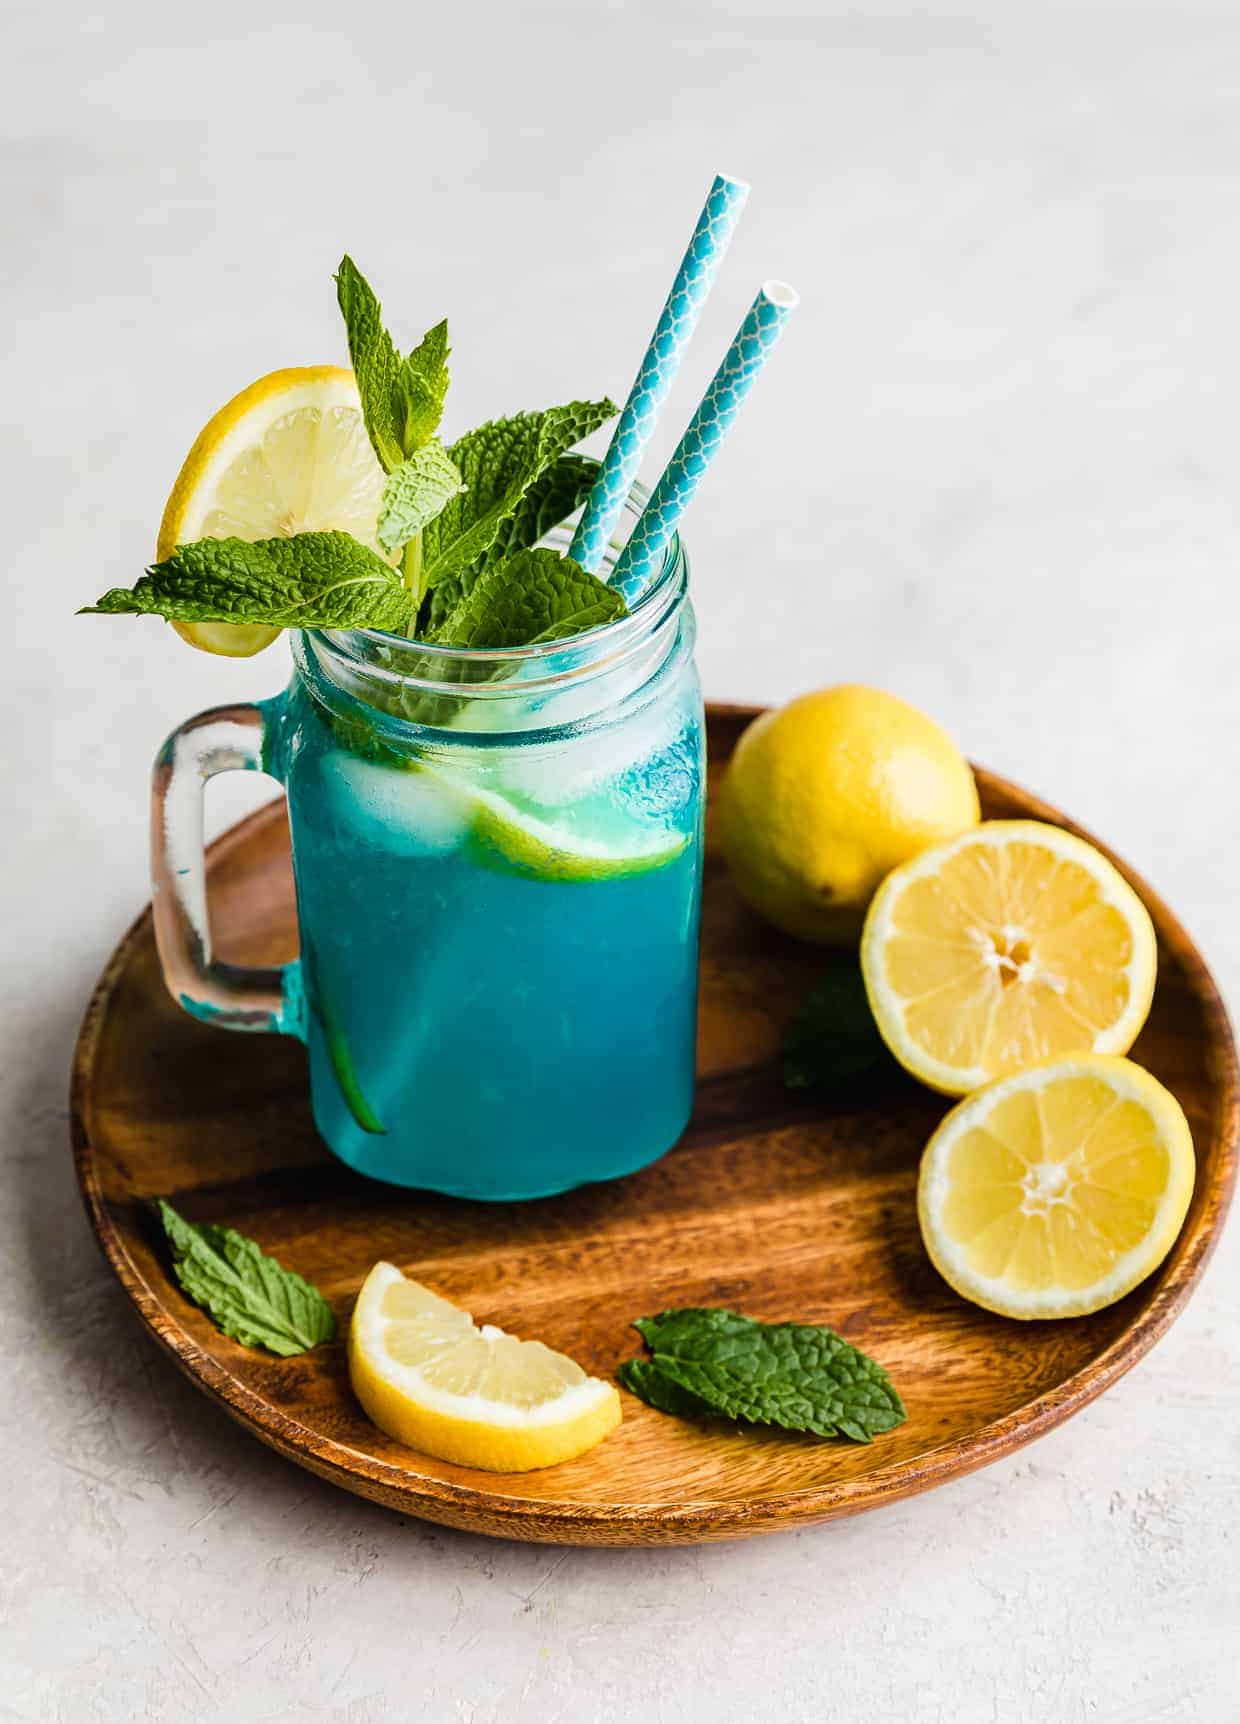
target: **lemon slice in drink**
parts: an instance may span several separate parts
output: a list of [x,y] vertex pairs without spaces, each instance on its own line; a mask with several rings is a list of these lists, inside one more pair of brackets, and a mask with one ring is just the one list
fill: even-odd
[[860,954],[867,992],[879,1029],[900,1064],[932,1088],[957,1096],[1041,1059],[1077,1052],[1123,1054],[1132,1045],[1148,1014],[1156,972],[1156,940],[1148,911],[1111,863],[1089,844],[1055,827],[1032,821],[992,821],[937,846],[893,871],[879,889],[867,914]]
[[537,1341],[521,1341],[490,1325],[476,1326],[470,1315],[383,1261],[373,1267],[358,1296],[349,1337],[349,1370],[354,1391],[371,1421],[396,1441],[443,1460],[499,1472],[533,1471],[580,1455],[602,1440],[621,1423],[621,1403],[614,1385],[588,1376],[576,1362]]
[[1085,1055],[1041,1064],[990,1084],[953,1108],[930,1140],[921,1163],[918,1203],[922,1236],[936,1268],[959,1294],[1005,1316],[1028,1319],[1079,1316],[1113,1303],[1159,1267],[1180,1231],[1193,1190],[1195,1162],[1189,1126],[1177,1101],[1158,1081],[1131,1060]]
[[[384,477],[366,434],[354,373],[332,365],[278,370],[258,380],[222,407],[201,431],[185,461],[166,506],[158,537],[157,558],[166,559],[181,545],[203,538],[234,537],[252,541],[318,530],[342,530],[373,546]],[[205,650],[230,656],[249,656],[261,650],[282,632],[272,626],[207,622],[174,622],[172,626],[186,641]]]

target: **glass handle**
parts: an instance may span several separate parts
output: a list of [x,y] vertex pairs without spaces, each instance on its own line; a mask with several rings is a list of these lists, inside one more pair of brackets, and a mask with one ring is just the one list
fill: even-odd
[[185,722],[168,737],[156,759],[152,774],[151,851],[154,929],[165,982],[177,1002],[194,1017],[228,1029],[301,1035],[300,962],[277,968],[252,968],[228,964],[213,957],[207,899],[202,800],[206,782],[219,773],[235,770],[271,772],[263,745],[278,702],[240,704],[208,710]]

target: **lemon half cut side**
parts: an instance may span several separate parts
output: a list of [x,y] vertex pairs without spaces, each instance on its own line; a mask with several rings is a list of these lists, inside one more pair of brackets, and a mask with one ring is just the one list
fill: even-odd
[[[375,530],[385,479],[366,432],[354,373],[333,365],[278,370],[258,380],[223,406],[200,432],[183,465],[165,509],[158,537],[157,558],[164,561],[181,545],[205,538],[235,537],[250,542],[308,531],[343,530],[376,549]],[[211,622],[173,622],[178,635],[204,650],[229,656],[251,656],[276,639],[282,630],[266,625]]]
[[861,958],[867,993],[880,1031],[897,1060],[918,1079],[944,1093],[959,1095],[1043,1059],[1080,1052],[1125,1054],[1148,1016],[1156,974],[1156,937],[1149,913],[1116,868],[1090,844],[1060,828],[1034,821],[991,821],[923,853],[890,874],[874,898],[862,933]]
[[498,1472],[529,1471],[574,1458],[599,1443],[622,1422],[620,1400],[615,1385],[589,1376],[575,1361],[535,1340],[520,1340],[491,1325],[476,1325],[470,1315],[384,1261],[372,1268],[357,1298],[349,1336],[349,1370],[354,1391],[371,1421],[394,1440],[442,1460]]
[[1159,1267],[1183,1225],[1195,1182],[1195,1161],[1189,1125],[1176,1098],[1148,1072],[1128,1059],[1090,1054],[1041,1064],[988,1085],[955,1107],[941,1123],[924,1152],[919,1175],[918,1210],[923,1239],[936,1268],[961,1296],[1002,1315],[1025,1320],[1087,1315],[1115,1302]]

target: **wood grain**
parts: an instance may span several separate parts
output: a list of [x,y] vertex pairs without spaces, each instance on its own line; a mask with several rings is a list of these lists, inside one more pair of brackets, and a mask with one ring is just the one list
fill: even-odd
[[[934,1273],[919,1242],[913,1197],[919,1151],[948,1104],[909,1082],[876,1099],[822,1104],[786,1092],[777,1057],[784,1025],[819,970],[819,955],[761,925],[738,901],[707,837],[698,1101],[683,1142],[657,1165],[627,1179],[528,1204],[480,1205],[368,1183],[331,1158],[311,1126],[302,1049],[288,1040],[227,1035],[194,1022],[173,1006],[160,981],[148,909],[114,953],[85,1016],[72,1077],[72,1133],[82,1194],[104,1252],[146,1326],[190,1378],[267,1444],[330,1481],[413,1515],[481,1532],[536,1541],[607,1545],[671,1544],[735,1537],[848,1515],[934,1486],[1021,1446],[1078,1410],[1135,1363],[1181,1310],[1221,1230],[1236,1174],[1237,1061],[1226,1014],[1204,962],[1175,918],[1127,868],[1158,928],[1161,966],[1153,1013],[1133,1053],[1180,1097],[1199,1155],[1197,1186],[1183,1233],[1161,1271],[1117,1305],[1088,1319],[1014,1324],[962,1303]],[[226,1220],[325,1289],[343,1323],[360,1280],[384,1256],[485,1319],[550,1342],[602,1375],[638,1349],[629,1320],[671,1304],[730,1304],[758,1317],[828,1321],[888,1366],[909,1407],[907,1425],[867,1447],[768,1433],[697,1429],[626,1398],[624,1426],[589,1456],[536,1474],[484,1475],[405,1451],[372,1428],[351,1397],[341,1344],[283,1362],[228,1342],[175,1288],[147,1203],[159,1194],[195,1219]],[[279,806],[244,821],[211,849],[212,915],[222,956],[253,964],[286,960],[297,946],[286,828]],[[1022,791],[980,771],[985,813],[1072,823]],[[711,775],[718,772],[754,709],[710,709]]]

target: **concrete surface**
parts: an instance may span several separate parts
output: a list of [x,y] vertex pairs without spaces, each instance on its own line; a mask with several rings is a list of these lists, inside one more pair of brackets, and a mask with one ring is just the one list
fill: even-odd
[[199,706],[276,687],[283,665],[193,657],[150,622],[72,618],[73,608],[139,572],[180,457],[209,410],[265,369],[343,354],[329,275],[346,245],[375,277],[408,336],[450,311],[456,352],[453,422],[627,384],[701,190],[717,165],[753,180],[752,205],[665,421],[664,455],[759,279],[782,274],[804,294],[797,322],[690,522],[705,683],[715,697],[772,699],[841,677],[882,682],[938,714],[974,754],[1061,803],[1132,857],[1193,928],[1233,996],[1240,978],[1240,924],[1235,915],[1240,338],[1237,333],[1240,17],[1232,6],[891,8],[793,3],[404,6],[301,4],[55,8],[12,0],[0,24],[7,361],[1,450],[13,643],[6,662],[4,1055],[0,1442],[0,1718],[27,1721],[446,1721],[900,1719],[936,1724],[1220,1724],[1237,1716],[1240,1281],[1233,1228],[1185,1320],[1122,1386],[1054,1436],[972,1479],[865,1520],[748,1545],[631,1555],[518,1548],[426,1528],[340,1495],[247,1440],[175,1376],[145,1339],[94,1251],[69,1174],[64,1088],[71,1041],[94,975],[145,896],[145,766],[167,728]]

